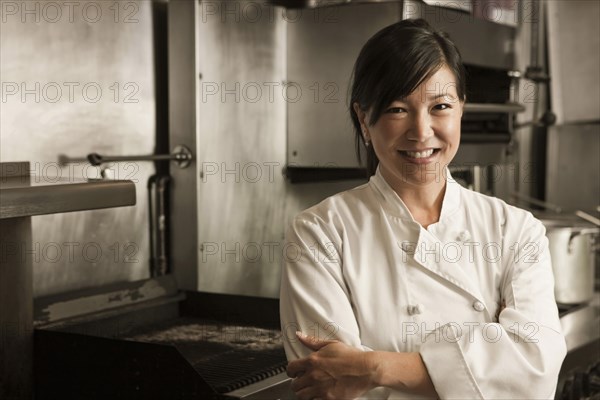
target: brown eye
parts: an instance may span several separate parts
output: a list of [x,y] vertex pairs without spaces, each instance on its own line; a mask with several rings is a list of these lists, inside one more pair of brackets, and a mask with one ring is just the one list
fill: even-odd
[[404,109],[400,107],[393,107],[386,110],[386,113],[400,113],[405,112],[405,109]]
[[451,105],[444,103],[442,103],[435,106],[433,107],[437,110],[444,110],[452,108],[449,106]]

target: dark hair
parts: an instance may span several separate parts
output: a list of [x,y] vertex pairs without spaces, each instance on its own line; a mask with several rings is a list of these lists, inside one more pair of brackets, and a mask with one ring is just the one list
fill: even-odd
[[[364,144],[359,118],[352,106],[357,102],[363,111],[372,110],[369,125],[375,124],[389,105],[394,101],[406,97],[425,81],[445,65],[454,73],[456,80],[456,88],[459,99],[464,100],[466,91],[465,72],[459,50],[446,33],[435,31],[424,19],[406,19],[398,22],[384,28],[371,37],[363,47],[354,66],[349,108],[356,135],[355,141],[358,160],[361,162],[361,148]],[[372,146],[365,146],[367,155],[367,172],[369,177],[374,174],[379,162]]]

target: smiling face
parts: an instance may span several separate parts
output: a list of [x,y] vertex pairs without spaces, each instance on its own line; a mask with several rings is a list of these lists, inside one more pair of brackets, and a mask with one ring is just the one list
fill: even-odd
[[459,100],[456,88],[456,79],[452,71],[445,65],[440,68],[405,98],[392,102],[373,125],[368,125],[370,118],[370,111],[364,112],[355,103],[354,108],[358,116],[365,141],[370,143],[378,159],[382,175],[391,186],[402,185],[425,185],[433,183],[443,184],[445,180],[445,168],[455,156],[460,142],[460,125],[464,102]]

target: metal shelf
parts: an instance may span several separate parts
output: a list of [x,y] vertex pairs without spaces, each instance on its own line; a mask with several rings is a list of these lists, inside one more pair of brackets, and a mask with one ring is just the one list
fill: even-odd
[[482,103],[470,103],[466,102],[464,106],[464,112],[479,113],[516,113],[525,111],[525,107],[518,103],[506,103],[502,104]]
[[60,180],[56,182],[52,179],[47,179],[31,177],[15,177],[13,178],[3,178],[0,182],[0,219],[87,210],[136,205],[136,198],[135,185],[132,181],[120,180]]

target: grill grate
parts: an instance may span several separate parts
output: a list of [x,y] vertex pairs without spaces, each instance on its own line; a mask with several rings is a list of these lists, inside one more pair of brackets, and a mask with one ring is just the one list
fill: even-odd
[[279,348],[277,349],[263,350],[258,351],[252,350],[232,350],[218,354],[195,364],[194,368],[202,377],[211,386],[219,393],[226,393],[262,380],[266,378],[280,373],[286,371],[287,360],[283,349]]

